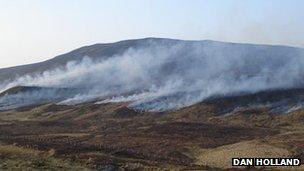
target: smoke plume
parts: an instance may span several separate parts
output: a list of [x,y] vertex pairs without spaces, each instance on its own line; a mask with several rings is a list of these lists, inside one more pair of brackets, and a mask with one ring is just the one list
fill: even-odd
[[[89,101],[93,101],[97,103],[120,102],[130,102],[130,106],[139,110],[160,111],[180,108],[194,104],[203,100],[211,96],[224,95],[229,95],[239,93],[249,93],[271,89],[300,87],[303,86],[304,65],[303,50],[295,48],[282,46],[269,46],[225,43],[210,41],[179,41],[172,43],[153,41],[148,41],[145,45],[138,48],[129,48],[122,54],[109,57],[104,60],[92,60],[89,56],[85,56],[81,61],[71,61],[63,68],[46,71],[41,74],[34,74],[25,76],[18,78],[13,81],[4,83],[1,87],[2,91],[15,86],[31,86],[61,88],[68,88],[77,90],[65,97],[55,98],[57,92],[42,93],[38,96],[31,94],[23,94],[22,97],[28,101],[36,101],[43,97],[60,104],[75,104]],[[0,98],[0,103],[4,103],[8,95]],[[11,97],[9,99],[19,99]]]

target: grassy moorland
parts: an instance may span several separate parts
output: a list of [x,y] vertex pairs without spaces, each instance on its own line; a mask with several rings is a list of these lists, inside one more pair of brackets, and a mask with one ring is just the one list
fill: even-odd
[[[128,108],[126,103],[115,103],[101,104],[87,103],[71,106],[65,106],[53,104],[38,105],[0,112],[0,166],[0,170],[10,169],[37,170],[83,170],[87,169],[98,170],[108,169],[113,170],[192,170],[231,169],[230,162],[232,157],[300,157],[304,162],[304,109],[298,109],[288,113],[280,114],[271,112],[269,108],[265,107],[254,108],[244,107],[229,111],[224,113],[223,110],[235,105],[238,99],[220,99],[201,103],[178,110],[163,112],[141,112]],[[304,166],[290,169],[302,170]],[[274,168],[284,170],[285,168]],[[249,97],[240,97],[244,99]]]

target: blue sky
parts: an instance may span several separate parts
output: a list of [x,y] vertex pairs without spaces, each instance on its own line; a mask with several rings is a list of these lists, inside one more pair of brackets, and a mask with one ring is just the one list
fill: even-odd
[[109,1],[103,0],[0,0],[0,67],[5,67],[29,63],[42,61],[82,46],[97,43],[117,41],[127,39],[149,37],[159,37],[200,40],[207,39],[235,42],[274,44],[281,44],[304,47],[304,0],[298,0],[113,0]]

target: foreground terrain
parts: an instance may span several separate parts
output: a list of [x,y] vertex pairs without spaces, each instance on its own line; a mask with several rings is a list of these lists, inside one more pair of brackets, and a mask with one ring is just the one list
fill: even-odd
[[[304,160],[304,109],[293,107],[290,100],[275,107],[268,105],[257,105],[253,107],[248,103],[272,103],[288,99],[295,96],[295,92],[299,96],[303,95],[301,90],[287,90],[289,91],[267,92],[233,97],[217,98],[210,99],[195,105],[176,110],[164,112],[147,112],[134,110],[128,107],[126,103],[116,103],[96,104],[92,102],[72,106],[58,105],[50,103],[40,105],[24,107],[0,112],[0,169],[16,168],[63,170],[192,170],[231,169],[231,157],[298,157]],[[287,112],[281,108],[287,105],[291,105]],[[294,169],[301,170],[302,166]]]

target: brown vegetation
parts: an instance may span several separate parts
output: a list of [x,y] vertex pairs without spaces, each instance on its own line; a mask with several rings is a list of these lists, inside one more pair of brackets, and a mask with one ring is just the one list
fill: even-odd
[[[218,110],[222,105],[229,107],[233,103],[228,99],[227,104],[223,101],[202,103],[174,111],[156,113],[150,112],[141,112],[128,108],[126,103],[111,103],[98,105],[91,103],[72,106],[59,106],[55,104],[49,104],[29,107],[23,110],[16,110],[4,111],[0,113],[0,141],[6,144],[12,144],[16,146],[6,145],[0,146],[1,160],[12,162],[6,167],[12,167],[17,164],[10,160],[29,162],[28,159],[18,154],[19,158],[10,158],[11,153],[2,152],[6,148],[16,148],[21,152],[29,153],[33,151],[39,153],[37,158],[43,158],[44,164],[48,168],[52,167],[57,170],[68,170],[74,167],[95,169],[138,170],[192,170],[229,169],[230,157],[299,157],[304,159],[304,130],[303,121],[304,111],[300,109],[287,114],[273,114],[266,107],[253,109],[245,107],[239,110],[233,110],[224,114]],[[45,168],[34,164],[31,158],[30,163],[18,166],[41,169]],[[53,160],[64,162],[59,168],[52,164]]]

